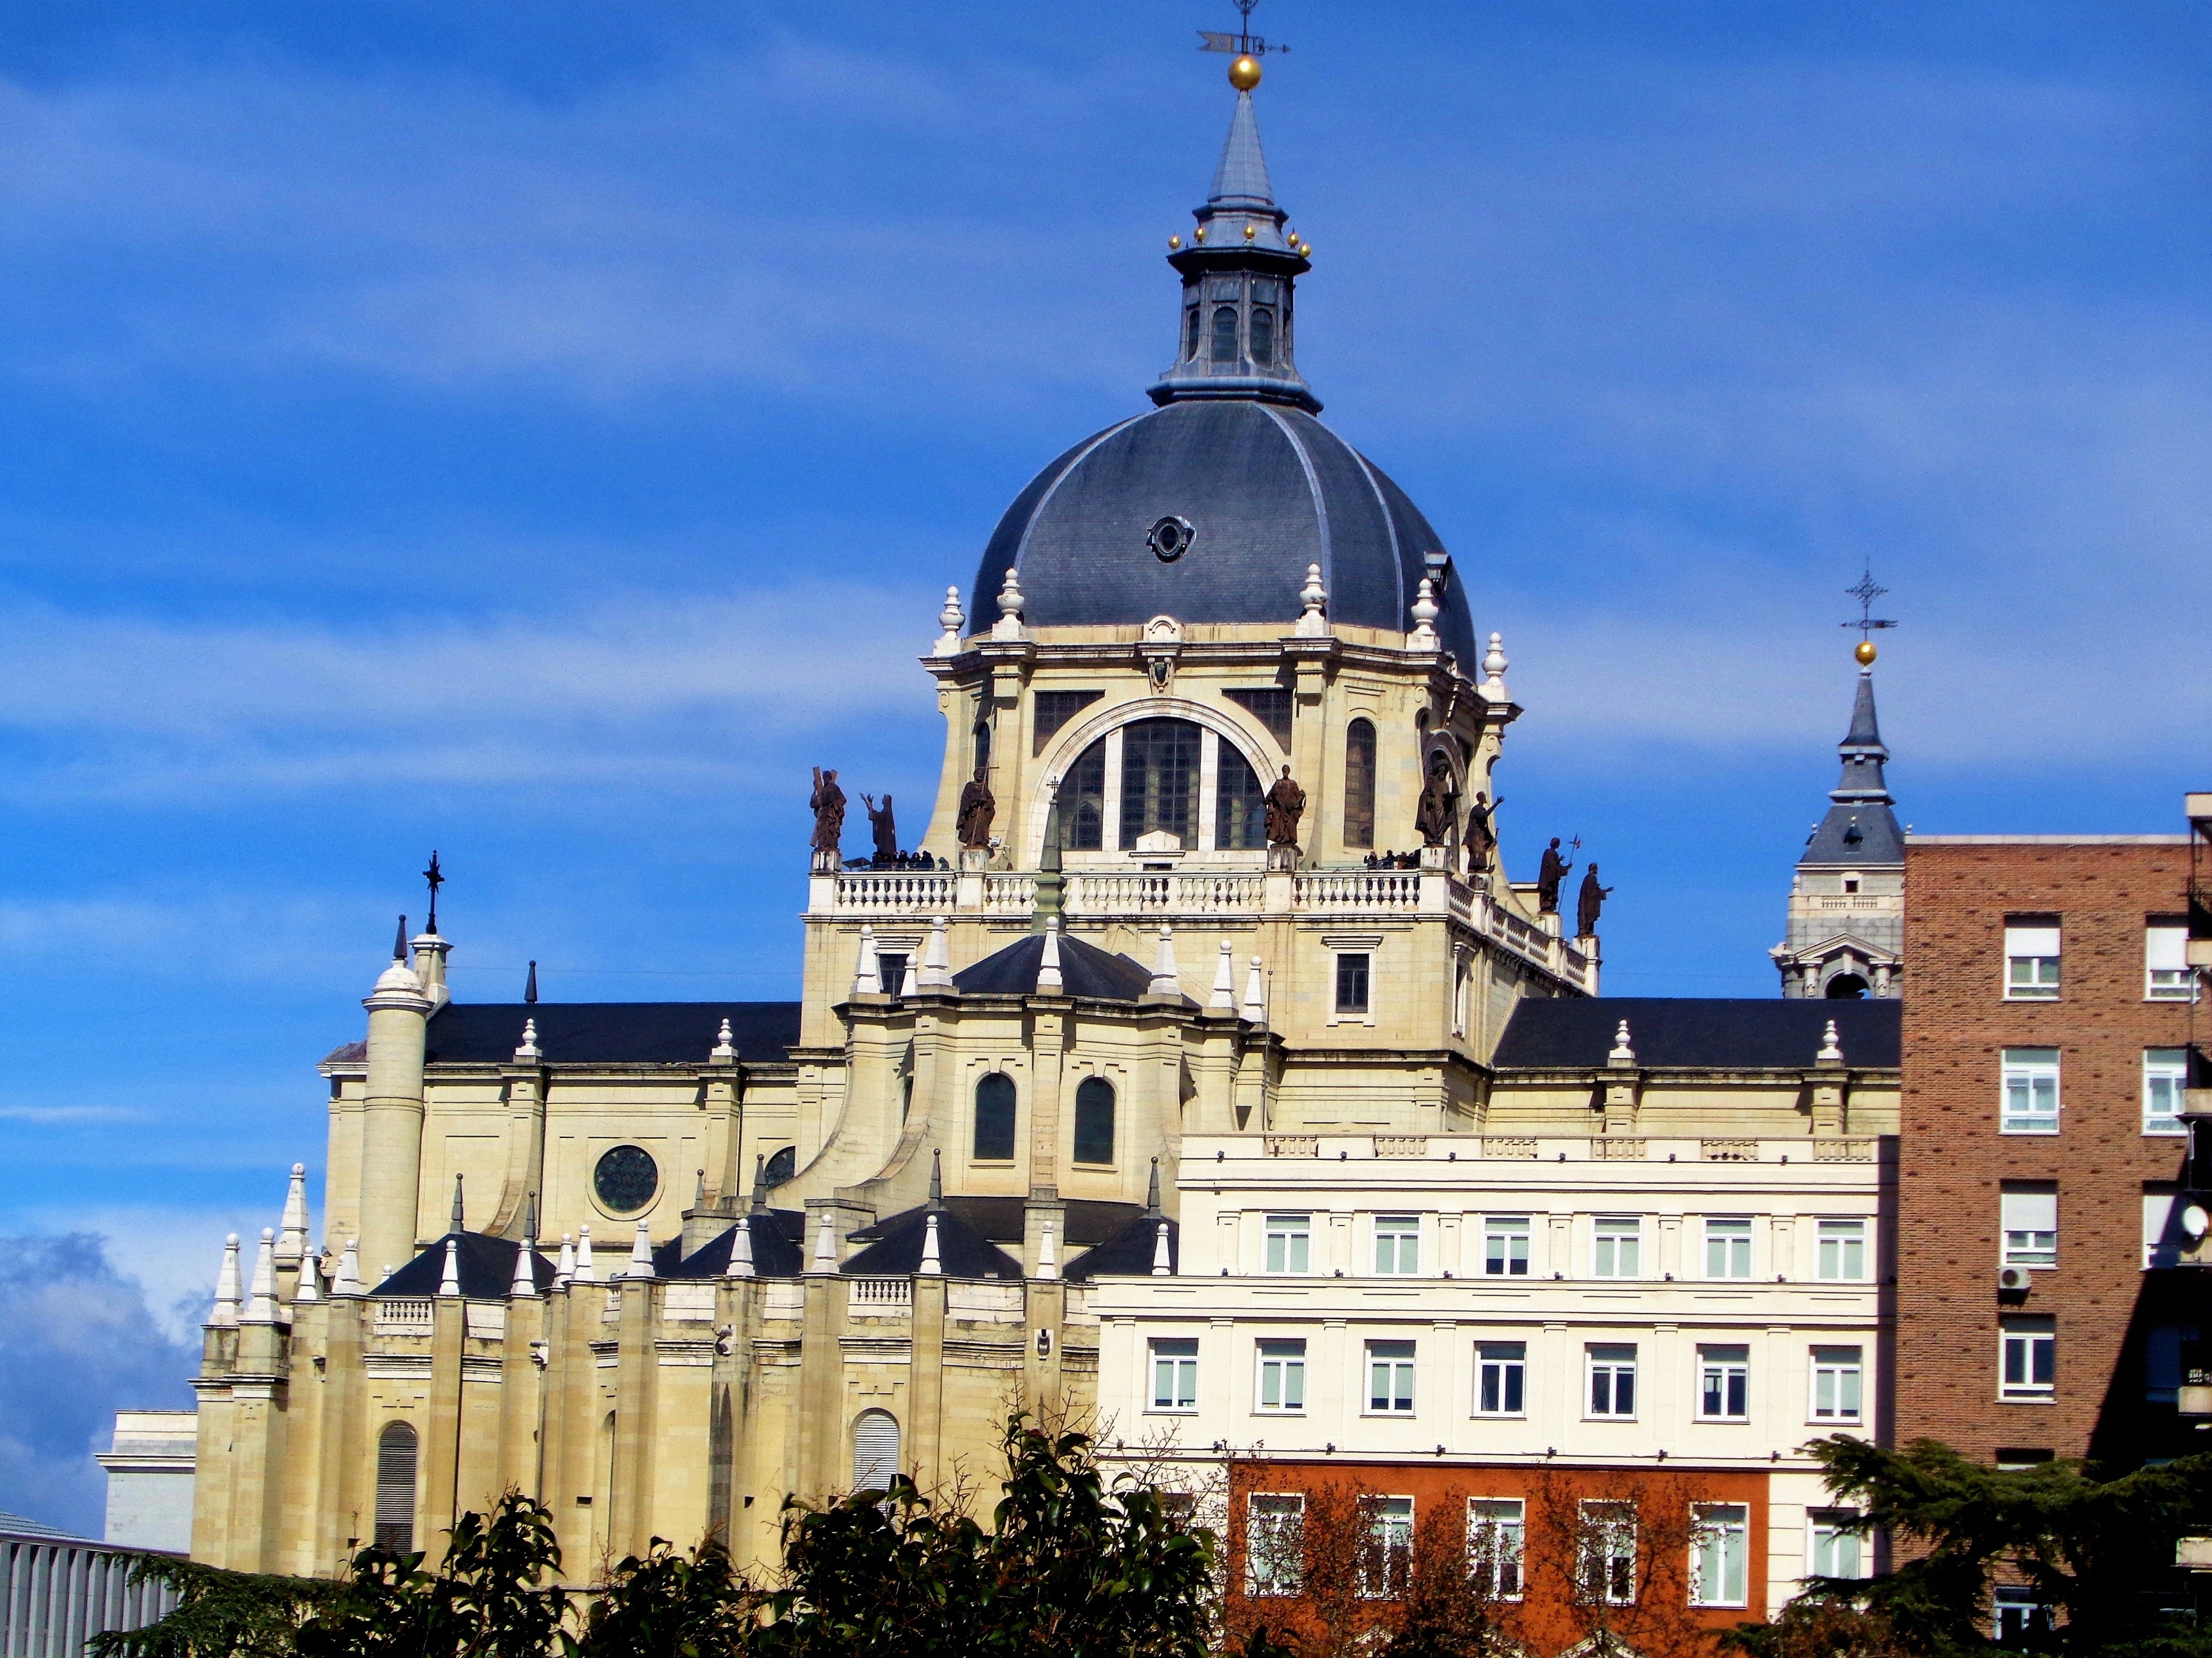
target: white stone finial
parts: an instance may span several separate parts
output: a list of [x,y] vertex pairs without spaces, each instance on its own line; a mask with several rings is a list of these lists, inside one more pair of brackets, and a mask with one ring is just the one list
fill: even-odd
[[732,1232],[731,1251],[725,1274],[732,1278],[752,1278],[756,1274],[750,1216],[740,1216]]
[[1155,1243],[1151,1273],[1155,1276],[1171,1276],[1172,1267],[1170,1248],[1170,1227],[1168,1222],[1162,1220],[1157,1224]]
[[710,1061],[724,1063],[732,1062],[738,1057],[734,1043],[732,1024],[726,1017],[720,1021],[716,1044],[710,1051]]
[[1837,1022],[1832,1018],[1826,1023],[1823,1044],[1816,1054],[1816,1061],[1829,1064],[1840,1064],[1844,1059]]
[[1024,637],[1022,614],[1024,601],[1015,568],[1009,564],[997,602],[1001,615],[992,629],[992,637],[1000,640],[1019,640]]
[[308,1245],[308,1217],[306,1191],[306,1171],[304,1163],[295,1162],[292,1166],[287,1195],[282,1213],[276,1253],[279,1261],[297,1262],[307,1255]]
[[241,1322],[247,1324],[274,1324],[279,1309],[276,1300],[275,1229],[264,1227],[261,1231],[254,1270]]
[[562,1236],[560,1252],[556,1263],[553,1288],[564,1290],[574,1277],[577,1265],[577,1252],[573,1235],[564,1233]]
[[1155,963],[1147,994],[1182,995],[1171,926],[1164,923],[1160,927]]
[[1250,959],[1243,1005],[1239,1011],[1243,1018],[1256,1023],[1263,1022],[1266,1017],[1266,987],[1262,958],[1255,955]]
[[591,1283],[598,1281],[589,1225],[581,1225],[579,1230],[574,1264],[570,1281],[577,1283]]
[[1417,596],[1411,607],[1411,613],[1415,624],[1408,637],[1409,648],[1419,650],[1435,650],[1440,648],[1440,640],[1433,625],[1442,609],[1436,600],[1433,578],[1423,577],[1420,582]]
[[960,601],[957,586],[948,586],[944,604],[939,613],[940,634],[934,646],[933,654],[939,657],[955,656],[959,653],[965,619]]
[[833,1212],[826,1207],[819,1211],[820,1224],[810,1266],[811,1271],[835,1272],[838,1266],[836,1241]]
[[363,1294],[364,1288],[360,1276],[358,1239],[349,1239],[341,1255],[337,1270],[331,1289],[332,1297],[358,1297]]
[[300,1263],[294,1296],[294,1305],[317,1303],[321,1300],[319,1281],[319,1260],[313,1255],[303,1255]]
[[458,1239],[449,1236],[446,1242],[441,1277],[436,1295],[441,1297],[458,1297],[462,1294],[458,1269]]
[[920,991],[946,993],[954,989],[949,963],[949,923],[947,916],[939,915],[933,918],[919,980]]
[[933,1211],[925,1215],[926,1229],[921,1256],[918,1269],[919,1273],[942,1276],[943,1269],[941,1262],[938,1214]]
[[1293,631],[1296,637],[1326,637],[1329,631],[1326,611],[1328,596],[1322,583],[1321,565],[1310,563],[1304,583],[1299,595],[1304,610]]
[[1059,1271],[1053,1221],[1048,1217],[1042,1220],[1035,1276],[1040,1280],[1052,1280],[1059,1278]]
[[633,1278],[650,1279],[655,1276],[652,1247],[647,1222],[641,1218],[636,1223],[633,1245],[624,1276]]
[[860,931],[852,993],[856,996],[880,994],[882,991],[875,938],[871,924],[864,922]]
[[905,967],[899,994],[902,999],[911,999],[919,994],[920,981],[920,969],[915,958],[909,956]]
[[1059,920],[1058,916],[1049,916],[1044,935],[1036,989],[1038,994],[1060,994],[1064,989],[1060,945]]
[[525,1238],[518,1249],[514,1272],[510,1286],[510,1299],[536,1299],[538,1295],[535,1276],[536,1249],[534,1238]]
[[520,1061],[534,1062],[542,1059],[543,1055],[538,1045],[534,1017],[527,1017],[520,1042],[514,1051],[514,1058]]
[[1494,630],[1489,636],[1488,647],[1481,664],[1486,677],[1479,689],[1486,701],[1493,704],[1502,704],[1511,701],[1504,677],[1510,665],[1502,646],[1502,634]]
[[1234,1013],[1237,1008],[1234,982],[1233,944],[1224,939],[1218,947],[1216,971],[1208,1005],[1209,1010]]
[[1628,1021],[1622,1019],[1619,1023],[1613,1046],[1607,1056],[1607,1064],[1613,1066],[1633,1066],[1636,1062],[1636,1056],[1632,1047]]

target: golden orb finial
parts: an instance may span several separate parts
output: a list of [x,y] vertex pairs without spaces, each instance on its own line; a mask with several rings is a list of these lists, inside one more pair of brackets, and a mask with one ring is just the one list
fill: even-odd
[[1877,649],[1869,640],[1862,640],[1854,650],[1854,655],[1857,662],[1863,667],[1871,665],[1877,658]]
[[1249,92],[1259,84],[1262,77],[1261,65],[1256,58],[1248,54],[1239,56],[1233,60],[1227,71],[1228,78],[1232,86],[1241,93]]

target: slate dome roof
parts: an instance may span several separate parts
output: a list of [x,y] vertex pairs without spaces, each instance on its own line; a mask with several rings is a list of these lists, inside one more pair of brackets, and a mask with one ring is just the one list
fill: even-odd
[[[1405,632],[1423,575],[1446,577],[1437,629],[1465,673],[1475,673],[1480,658],[1463,589],[1449,574],[1442,541],[1416,507],[1387,476],[1306,411],[1273,401],[1225,398],[1172,401],[1089,437],[1054,460],[1015,498],[988,544],[977,573],[969,616],[978,632],[997,618],[996,598],[1010,564],[1017,569],[1026,623],[1033,627],[1139,624],[1162,613],[1186,623],[1279,623],[1286,635],[1297,621],[1308,565],[1320,564],[1333,622]],[[1153,525],[1169,516],[1188,521],[1190,546],[1170,562],[1147,540]]]

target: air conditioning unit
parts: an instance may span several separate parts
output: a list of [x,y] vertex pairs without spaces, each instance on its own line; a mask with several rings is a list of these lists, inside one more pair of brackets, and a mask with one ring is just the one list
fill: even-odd
[[1997,1280],[2000,1291],[2026,1291],[2031,1287],[2032,1278],[2028,1269],[2018,1266],[2005,1266],[2001,1268]]

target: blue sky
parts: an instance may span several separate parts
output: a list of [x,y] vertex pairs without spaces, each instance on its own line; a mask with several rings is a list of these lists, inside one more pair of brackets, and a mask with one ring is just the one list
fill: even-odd
[[[793,993],[810,763],[920,805],[931,794],[940,727],[917,656],[1008,499],[1067,442],[1136,409],[1174,337],[1164,240],[1201,196],[1231,107],[1220,60],[1191,49],[1227,5],[351,3],[5,3],[0,18],[0,935],[16,969],[0,1033],[1,1297],[96,1308],[125,1364],[38,1359],[65,1382],[0,1423],[0,1506],[96,1526],[99,1487],[82,1450],[114,1405],[155,1402],[225,1231],[273,1221],[288,1164],[322,1155],[320,1054],[349,1037],[428,849],[442,852],[459,993],[507,999],[535,957],[551,998],[778,997]],[[1768,994],[1789,866],[1831,783],[1850,691],[1843,590],[1868,562],[1893,592],[1879,686],[1902,815],[1926,830],[2166,830],[2208,774],[2212,422],[2207,313],[2212,25],[2190,3],[1266,3],[1261,26],[1291,45],[1258,94],[1274,181],[1316,258],[1302,292],[1301,360],[1334,425],[1407,487],[1453,549],[1480,629],[1504,632],[1524,715],[1500,769],[1508,857],[1524,876],[1547,835],[1578,833],[1619,890],[1607,916],[1608,984],[1621,993]]]

